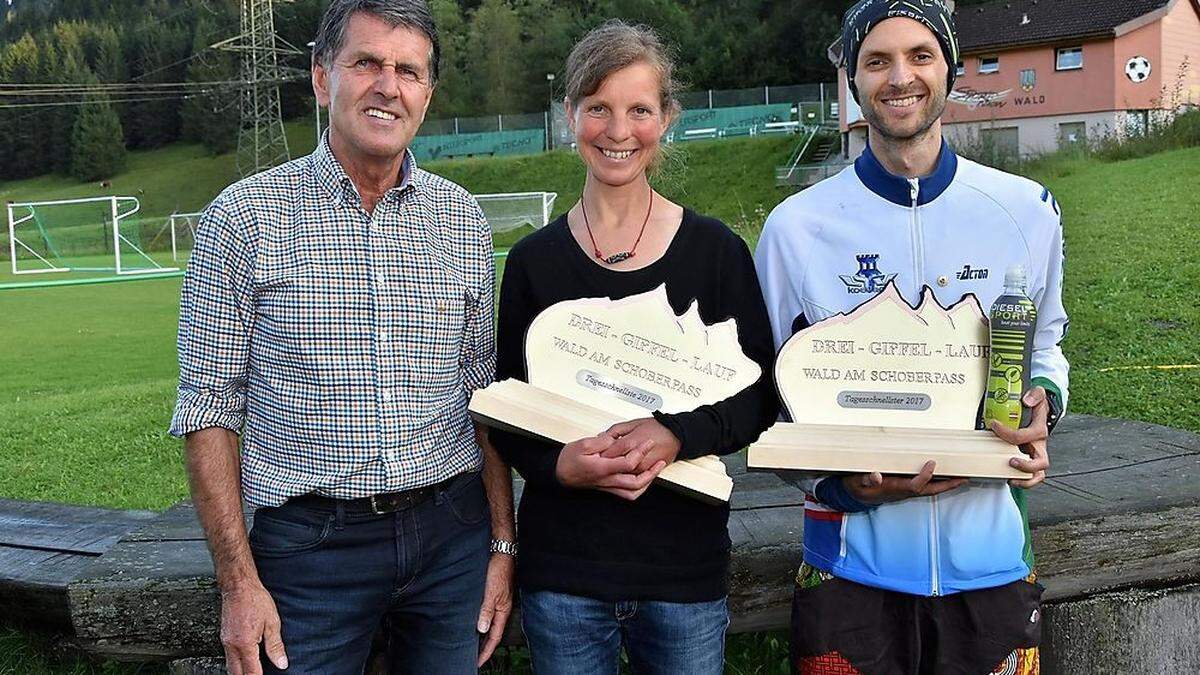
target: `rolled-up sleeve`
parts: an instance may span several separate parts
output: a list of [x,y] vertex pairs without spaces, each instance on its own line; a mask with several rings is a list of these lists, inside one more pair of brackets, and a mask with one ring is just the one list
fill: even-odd
[[494,314],[495,292],[495,267],[491,231],[482,211],[472,198],[472,204],[479,222],[479,230],[482,234],[479,247],[481,259],[477,262],[485,267],[476,297],[466,313],[462,352],[463,383],[468,393],[492,384],[495,377],[496,357]]
[[172,435],[179,437],[206,428],[219,427],[240,433],[245,419],[247,378],[249,367],[250,338],[254,319],[253,288],[253,254],[239,221],[217,200],[204,211],[198,224],[193,250],[182,285],[177,346],[180,371],[177,399],[169,430]]

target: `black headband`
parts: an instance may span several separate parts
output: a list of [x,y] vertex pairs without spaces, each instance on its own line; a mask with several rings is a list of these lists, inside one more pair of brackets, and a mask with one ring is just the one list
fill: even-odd
[[875,25],[889,18],[904,17],[918,21],[927,27],[937,38],[948,67],[947,80],[947,93],[951,90],[955,79],[959,52],[951,13],[941,0],[861,0],[845,12],[842,27],[842,47],[849,89],[857,102],[858,94],[854,81],[859,52],[867,34]]

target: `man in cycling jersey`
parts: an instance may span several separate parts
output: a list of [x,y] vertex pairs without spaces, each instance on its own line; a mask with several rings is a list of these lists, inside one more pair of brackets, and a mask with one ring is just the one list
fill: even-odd
[[777,347],[796,331],[832,315],[852,310],[886,285],[861,273],[865,270],[893,280],[901,294],[914,306],[927,285],[944,307],[971,292],[986,309],[1001,293],[1006,269],[1020,264],[1027,271],[1027,292],[1038,308],[1031,368],[1033,387],[1022,400],[1031,410],[1031,424],[1019,430],[992,429],[1029,456],[1012,464],[1031,476],[1013,482],[934,479],[932,461],[915,477],[869,474],[816,477],[800,481],[806,493],[803,564],[798,574],[792,610],[792,665],[798,673],[1037,673],[1041,589],[1035,582],[1023,492],[1043,481],[1048,462],[1045,439],[1067,403],[1068,365],[1059,346],[1068,324],[1061,298],[1063,247],[1058,204],[1042,185],[958,157],[942,137],[940,120],[955,73],[958,52],[950,11],[938,0],[861,0],[844,15],[842,45],[849,86],[868,124],[868,147],[850,168],[785,200],[768,217],[755,256]]

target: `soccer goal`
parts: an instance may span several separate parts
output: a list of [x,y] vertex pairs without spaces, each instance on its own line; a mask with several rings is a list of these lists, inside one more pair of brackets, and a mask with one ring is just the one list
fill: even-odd
[[485,194],[475,196],[493,232],[502,233],[517,229],[523,226],[531,226],[536,229],[545,226],[549,222],[552,208],[558,193],[550,192],[523,192],[521,193],[507,193]]
[[90,198],[33,202],[9,202],[7,208],[10,258],[13,274],[61,273],[68,272],[114,272],[119,275],[174,271],[179,268],[164,266],[146,251],[142,243],[142,222],[132,217],[140,210],[140,202],[134,197],[111,196]]
[[201,212],[176,213],[169,215],[169,223],[171,234],[171,240],[172,260],[177,263],[182,259],[186,261],[190,256],[195,240],[195,235]]
[[162,223],[148,243],[149,250],[164,250],[169,245],[172,263],[187,263],[194,245],[196,231],[201,212],[173,212]]

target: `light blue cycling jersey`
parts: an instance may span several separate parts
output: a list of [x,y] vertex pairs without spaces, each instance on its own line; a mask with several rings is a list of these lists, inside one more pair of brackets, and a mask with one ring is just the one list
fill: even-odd
[[[1069,323],[1061,299],[1064,254],[1059,208],[1050,192],[1035,182],[957,157],[944,142],[936,170],[928,178],[908,179],[887,173],[868,147],[851,167],[781,202],[768,217],[755,256],[777,348],[797,330],[862,304],[893,279],[904,298],[916,306],[923,287],[930,287],[939,303],[949,307],[968,293],[976,295],[985,313],[1001,293],[1006,269],[1021,264],[1027,272],[1027,292],[1038,309],[1031,368],[1031,379],[1053,393],[1065,410],[1068,393],[1068,365],[1059,346]],[[945,494],[868,507],[860,504],[838,508],[817,498],[835,488],[832,482],[818,487],[823,476],[800,481],[807,494],[803,559],[819,569],[861,584],[918,595],[939,595],[1002,585],[1029,575],[1032,563],[1022,492],[1000,481],[976,481]]]

